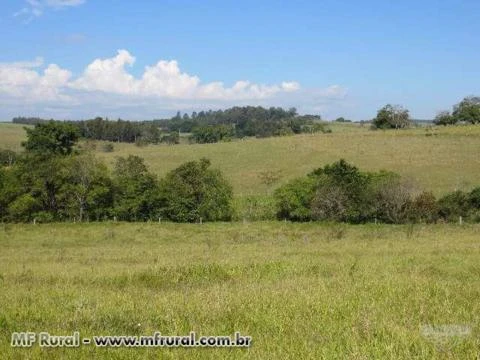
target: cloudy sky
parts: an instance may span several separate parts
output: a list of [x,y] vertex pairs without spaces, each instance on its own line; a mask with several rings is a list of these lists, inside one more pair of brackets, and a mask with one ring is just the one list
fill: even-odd
[[294,106],[302,113],[320,114],[327,119],[343,116],[356,120],[373,118],[378,108],[388,103],[401,104],[408,108],[414,118],[432,118],[440,110],[448,109],[466,95],[480,94],[480,2],[451,0],[393,1],[219,1],[35,0],[12,0],[0,2],[0,120],[9,120],[15,115],[65,119],[75,119],[105,116],[112,118],[147,119],[170,116],[179,111],[186,112],[229,107],[233,105]]

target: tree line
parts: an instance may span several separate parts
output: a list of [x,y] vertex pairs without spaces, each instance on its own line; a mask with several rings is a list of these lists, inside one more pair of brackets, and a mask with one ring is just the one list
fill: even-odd
[[[99,117],[89,120],[73,121],[69,120],[63,121],[77,128],[79,136],[86,139],[143,144],[156,144],[160,143],[175,144],[180,143],[180,133],[188,133],[190,142],[197,143],[213,143],[221,141],[229,141],[236,138],[281,136],[304,133],[331,132],[319,115],[299,115],[295,108],[285,109],[277,107],[264,108],[260,106],[246,106],[242,107],[233,107],[225,110],[192,112],[191,115],[178,112],[176,116],[169,119],[136,122],[120,119],[113,121]],[[434,123],[438,125],[451,125],[459,123],[480,123],[480,97],[468,96],[459,103],[453,106],[453,112],[443,111],[437,114]],[[375,118],[370,121],[372,129],[401,129],[410,127],[413,121],[410,117],[409,110],[400,105],[388,104],[378,110]],[[54,121],[41,119],[37,117],[17,117],[11,120],[15,123],[32,125]],[[351,122],[339,116],[334,122]]]
[[27,139],[23,144],[25,151],[16,155],[15,160],[0,167],[0,220],[5,222],[98,221],[108,219],[115,219],[127,221],[144,221],[161,219],[182,222],[215,221],[219,220],[226,221],[231,220],[232,210],[231,203],[232,189],[219,171],[211,168],[208,159],[188,162],[171,171],[164,178],[159,179],[149,171],[142,158],[135,156],[121,157],[117,158],[112,171],[91,153],[79,150],[76,146],[79,136],[77,127],[67,123],[39,123],[32,129],[27,129]]
[[[189,141],[197,143],[210,143],[252,136],[261,137],[279,136],[302,133],[329,132],[319,115],[298,115],[295,107],[287,110],[279,107],[266,109],[262,107],[244,106],[246,107],[234,107],[226,110],[193,112],[191,115],[178,113],[174,117],[167,119],[134,122],[120,119],[113,121],[99,117],[89,120],[65,121],[78,129],[79,136],[87,139],[144,144],[156,144],[160,143],[179,144],[181,132],[190,134]],[[53,121],[36,118],[17,117],[12,119],[13,123],[33,125]]]
[[[112,170],[88,151],[82,151],[76,146],[79,138],[78,129],[70,123],[39,123],[32,129],[27,129],[27,140],[22,144],[25,152],[0,151],[0,220],[5,222],[96,221],[116,219],[126,221],[166,220],[178,222],[231,221],[234,211],[232,205],[233,193],[232,188],[219,170],[212,169],[209,160],[203,159],[184,163],[160,179],[149,171],[142,158],[131,155],[117,158]],[[276,218],[294,221],[334,221],[352,223],[380,222],[397,224],[408,223],[420,223],[468,221],[480,222],[480,186],[469,192],[455,191],[437,199],[432,193],[421,191],[394,172],[363,172],[343,159],[315,170],[303,177],[295,179],[277,189],[274,194]]]
[[138,122],[119,119],[115,120],[104,119],[100,117],[96,117],[95,119],[74,121],[70,120],[60,121],[53,120],[48,120],[37,118],[16,117],[12,119],[12,123],[32,125],[51,122],[66,123],[71,125],[76,128],[79,136],[86,139],[107,141],[114,142],[121,142],[143,144],[156,144],[160,143],[177,144],[180,140],[177,132],[172,134],[161,130],[158,125],[150,121],[138,121]]
[[227,141],[233,138],[254,137],[269,137],[303,133],[324,132],[328,131],[319,115],[298,115],[296,108],[285,109],[277,107],[264,108],[260,106],[247,106],[243,107],[233,107],[225,110],[193,112],[189,115],[178,112],[176,116],[169,119],[159,120],[154,120],[164,131],[192,133],[192,140],[198,143],[208,143],[222,141]]

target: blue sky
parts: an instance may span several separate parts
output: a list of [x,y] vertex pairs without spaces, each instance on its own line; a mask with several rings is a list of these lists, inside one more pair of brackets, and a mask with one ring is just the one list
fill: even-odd
[[433,118],[438,111],[450,108],[465,96],[480,93],[480,1],[474,1],[273,1],[217,1],[9,0],[0,3],[0,119],[7,120],[17,115],[78,119],[99,116],[146,119],[172,115],[176,112],[228,107],[233,105],[294,106],[302,113],[320,114],[327,119],[343,116],[356,120],[372,118],[380,107],[388,103],[400,104],[408,108],[414,118]]

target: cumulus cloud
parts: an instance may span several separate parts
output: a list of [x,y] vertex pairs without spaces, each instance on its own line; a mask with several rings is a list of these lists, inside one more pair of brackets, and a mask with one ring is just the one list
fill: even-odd
[[283,82],[279,85],[269,85],[252,83],[245,80],[238,81],[230,87],[225,86],[223,82],[214,82],[202,84],[198,76],[194,76],[180,70],[178,62],[174,60],[161,60],[154,65],[146,67],[141,78],[136,78],[128,72],[127,68],[133,66],[136,59],[126,50],[119,50],[116,56],[112,58],[94,60],[86,69],[82,75],[70,85],[73,88],[81,90],[111,92],[117,94],[144,96],[163,97],[175,99],[200,99],[223,100],[256,99],[267,98],[281,92],[292,92],[298,90],[301,86],[296,82]]
[[42,73],[36,69],[44,63],[40,57],[35,60],[28,62],[4,63],[0,63],[0,93],[10,97],[22,98],[26,102],[62,100],[68,99],[68,95],[62,94],[62,89],[67,85],[71,76],[71,72],[61,68],[55,64],[51,64],[46,67]]
[[109,59],[97,59],[87,66],[82,76],[70,84],[71,87],[79,90],[94,91],[94,90],[122,94],[132,93],[136,83],[135,78],[125,70],[125,65],[132,65],[135,61],[135,57],[131,56],[127,50],[119,50],[117,56]]
[[31,61],[0,63],[0,101],[12,106],[10,112],[15,106],[23,114],[27,105],[39,110],[36,114],[41,114],[48,109],[52,114],[46,116],[55,116],[51,109],[58,109],[60,114],[71,113],[73,118],[96,115],[84,115],[86,111],[103,111],[102,115],[122,116],[151,117],[165,110],[189,110],[210,108],[215,109],[234,105],[293,106],[307,112],[342,100],[347,95],[347,89],[338,85],[321,88],[303,89],[297,81],[281,81],[275,84],[263,84],[245,80],[239,80],[230,85],[217,81],[205,83],[197,76],[184,72],[176,60],[161,60],[144,68],[140,75],[133,75],[132,69],[137,59],[126,50],[119,50],[115,56],[108,58],[99,58],[92,61],[77,76],[73,76],[72,72],[55,64],[44,65],[43,59],[39,57]]

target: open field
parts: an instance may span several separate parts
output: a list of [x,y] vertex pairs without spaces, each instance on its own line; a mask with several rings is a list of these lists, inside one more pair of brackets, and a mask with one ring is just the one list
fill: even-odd
[[[115,150],[111,153],[102,153],[99,145],[96,152],[110,163],[118,156],[133,154],[143,157],[151,169],[160,176],[184,162],[202,157],[210,158],[214,167],[221,169],[232,184],[236,196],[255,195],[266,195],[281,184],[295,177],[301,176],[316,168],[343,158],[364,170],[377,170],[382,169],[394,171],[415,181],[420,187],[440,195],[455,189],[468,190],[480,184],[480,126],[436,127],[430,130],[423,127],[397,131],[371,131],[354,124],[331,124],[333,134],[303,135],[262,139],[251,139],[226,143],[170,146],[164,145],[151,145],[143,147],[123,143],[115,144]],[[9,147],[18,148],[24,134],[23,126],[10,124],[0,124],[0,147]],[[264,175],[272,174],[279,179],[269,184],[264,183]]]
[[26,133],[23,127],[28,127],[27,125],[23,125],[10,123],[4,123],[0,122],[0,149],[10,149],[16,151],[22,151],[21,142],[26,140]]
[[[200,225],[103,223],[34,225],[3,225],[0,229],[0,352],[5,359],[35,358],[92,358],[101,355],[119,359],[144,358],[184,358],[327,359],[340,358],[363,359],[477,359],[480,353],[480,226],[356,226],[257,222],[253,223],[221,223]],[[37,344],[30,349],[10,349],[9,341],[12,331],[28,331],[64,335],[79,330],[82,336],[103,335],[151,335],[155,330],[167,335],[184,335],[193,330],[202,335],[226,335],[238,331],[254,338],[251,349],[96,349],[93,345],[72,349],[40,349]],[[426,327],[435,333],[425,336],[421,331]],[[459,328],[467,330],[462,336],[457,334]]]

